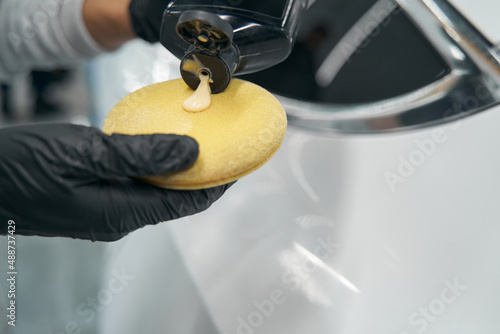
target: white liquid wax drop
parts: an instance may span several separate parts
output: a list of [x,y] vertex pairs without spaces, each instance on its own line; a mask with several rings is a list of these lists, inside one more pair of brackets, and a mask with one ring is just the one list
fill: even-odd
[[183,107],[186,111],[193,112],[200,112],[205,110],[210,107],[211,103],[211,95],[210,82],[213,82],[208,75],[199,74],[200,84],[196,90],[189,98],[184,101]]

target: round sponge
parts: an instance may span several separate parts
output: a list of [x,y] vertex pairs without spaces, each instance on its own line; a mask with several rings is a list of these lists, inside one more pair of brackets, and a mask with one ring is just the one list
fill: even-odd
[[209,108],[201,112],[188,112],[183,107],[183,102],[193,94],[193,90],[180,79],[160,83],[145,87],[128,95],[115,105],[105,120],[103,132],[107,134],[117,133],[131,135],[163,133],[185,135],[192,137],[198,142],[200,151],[197,161],[189,168],[173,173],[144,177],[143,180],[160,187],[171,189],[190,190],[208,188],[232,182],[254,171],[263,165],[277,152],[283,141],[287,125],[286,114],[278,100],[270,93],[258,85],[234,78],[225,91],[211,96],[212,102]]

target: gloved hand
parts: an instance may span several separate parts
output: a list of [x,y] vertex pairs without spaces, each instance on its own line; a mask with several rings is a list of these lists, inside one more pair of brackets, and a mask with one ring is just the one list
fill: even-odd
[[141,38],[151,43],[157,42],[159,41],[161,25],[164,12],[170,0],[132,0],[129,8],[133,26],[135,33]]
[[205,210],[224,193],[228,185],[205,190],[191,191],[177,191],[158,188],[130,177],[143,176],[173,172],[190,166],[198,157],[198,144],[191,137],[172,135],[145,135],[135,136],[117,135],[107,136],[95,128],[66,124],[43,124],[0,129],[0,234],[6,235],[9,219],[16,222],[16,234],[23,235],[58,236],[99,241],[114,241],[143,226],[194,214]]

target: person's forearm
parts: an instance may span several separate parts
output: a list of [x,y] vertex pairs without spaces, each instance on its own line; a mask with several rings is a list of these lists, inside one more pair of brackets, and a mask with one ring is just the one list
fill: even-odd
[[[10,82],[16,75],[28,72],[33,68],[42,69],[49,69],[74,64],[81,60],[89,59],[113,47],[103,47],[98,44],[87,28],[83,15],[84,0],[58,1],[32,0],[0,0],[0,62],[0,82]],[[122,28],[120,38],[114,40],[123,40],[130,37],[124,37],[129,33],[122,33],[127,30]],[[97,0],[103,3],[114,2],[118,0]],[[103,27],[103,34],[110,34],[109,29]],[[96,25],[88,24],[93,27]]]
[[119,47],[126,42],[136,37],[131,22],[129,11],[130,0],[86,0],[83,6],[83,15],[84,21],[89,32],[95,40],[98,43],[103,47],[109,49],[114,49]]

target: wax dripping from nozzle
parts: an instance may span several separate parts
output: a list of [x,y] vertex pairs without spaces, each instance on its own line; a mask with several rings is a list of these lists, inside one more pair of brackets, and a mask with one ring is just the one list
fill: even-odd
[[237,50],[233,44],[233,29],[231,25],[215,14],[203,11],[186,11],[180,17],[176,29],[177,33],[183,40],[191,45],[181,62],[181,74],[184,80],[191,88],[196,89],[200,81],[199,79],[200,73],[205,72],[209,75],[211,82],[211,89],[214,94],[223,91],[227,87],[238,64]]
[[225,90],[233,76],[256,72],[277,64],[286,59],[291,51],[296,37],[301,16],[311,0],[240,0],[236,2],[232,0],[175,0],[170,2],[164,13],[160,39],[161,43],[181,61],[181,73],[184,80],[191,88],[196,89],[200,81],[199,76],[200,71],[206,71],[210,74],[212,94],[219,93]]

